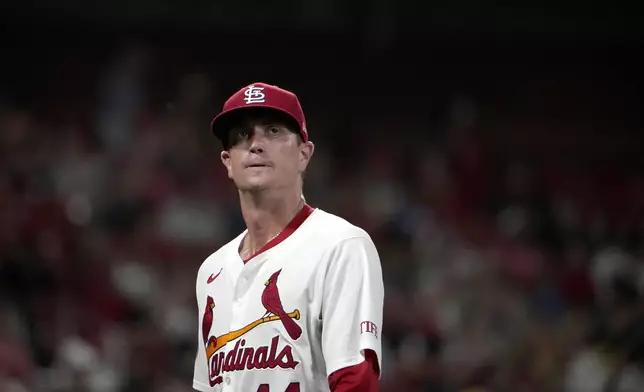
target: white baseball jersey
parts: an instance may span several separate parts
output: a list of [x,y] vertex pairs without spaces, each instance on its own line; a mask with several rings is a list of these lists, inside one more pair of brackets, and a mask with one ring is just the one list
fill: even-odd
[[329,391],[328,376],[334,371],[364,362],[364,349],[375,351],[381,366],[381,331],[384,290],[379,255],[369,235],[363,230],[332,214],[306,206],[287,229],[255,256],[246,262],[241,259],[238,250],[246,231],[207,258],[198,271],[196,291],[199,314],[199,344],[195,364],[193,387],[200,391],[287,392]]

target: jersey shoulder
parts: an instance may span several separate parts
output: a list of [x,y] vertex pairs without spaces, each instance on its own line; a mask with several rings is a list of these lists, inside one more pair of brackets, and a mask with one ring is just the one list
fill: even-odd
[[246,232],[245,230],[235,238],[208,256],[202,263],[198,271],[198,278],[202,275],[202,271],[205,270],[210,271],[214,265],[224,263],[228,259],[237,255],[239,245],[242,239]]
[[316,238],[323,239],[329,245],[333,246],[345,240],[353,238],[363,238],[371,241],[371,237],[364,229],[349,222],[345,219],[331,213],[325,211],[317,208],[313,217],[314,219],[311,226],[311,232]]

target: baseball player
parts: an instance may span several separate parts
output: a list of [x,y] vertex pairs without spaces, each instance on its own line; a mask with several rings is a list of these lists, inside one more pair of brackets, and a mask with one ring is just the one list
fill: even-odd
[[314,145],[309,140],[303,111],[296,95],[273,85],[255,83],[242,88],[226,101],[222,112],[214,118],[210,128],[223,144],[221,159],[229,177],[237,187],[246,230],[206,259],[198,271],[196,289],[199,317],[199,344],[195,364],[193,387],[200,391],[286,392],[313,391],[377,391],[381,367],[381,330],[384,290],[379,256],[372,240],[365,231],[334,215],[308,205],[302,194],[303,175],[314,151]]

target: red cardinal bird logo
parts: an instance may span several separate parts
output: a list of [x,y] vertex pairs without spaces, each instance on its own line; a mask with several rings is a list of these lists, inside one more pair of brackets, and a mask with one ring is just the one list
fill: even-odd
[[266,310],[267,311],[263,317],[265,317],[271,314],[278,316],[288,334],[293,340],[297,340],[302,335],[302,328],[284,311],[281,301],[279,291],[277,286],[277,282],[281,269],[271,275],[269,279],[265,283],[266,288],[264,290],[262,294],[261,301]]
[[[207,296],[207,302],[204,313],[202,323],[202,334],[203,340],[205,344],[209,340],[208,336],[210,332],[213,323],[215,303],[213,297]],[[216,339],[213,335],[210,339]]]

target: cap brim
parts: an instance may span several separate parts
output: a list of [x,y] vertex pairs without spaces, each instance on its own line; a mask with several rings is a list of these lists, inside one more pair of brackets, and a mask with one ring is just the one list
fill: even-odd
[[239,107],[221,113],[214,117],[211,123],[211,132],[224,143],[228,131],[237,124],[241,122],[247,116],[255,114],[255,115],[268,112],[268,113],[277,114],[290,124],[295,127],[294,131],[301,135],[302,131],[301,128],[296,118],[286,111],[281,108],[269,105],[255,105],[251,107]]

